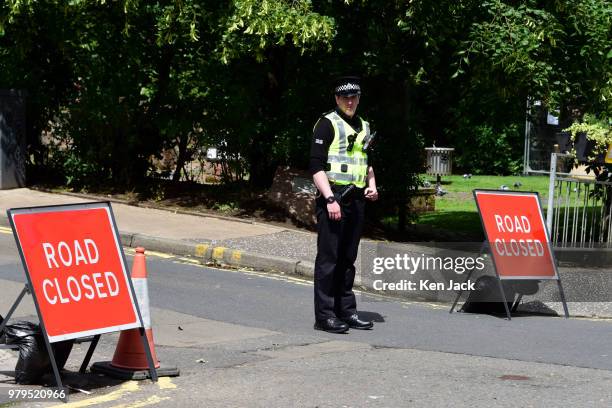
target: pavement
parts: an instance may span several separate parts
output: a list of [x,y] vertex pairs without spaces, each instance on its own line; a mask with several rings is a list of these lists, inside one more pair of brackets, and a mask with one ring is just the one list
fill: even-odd
[[[124,247],[143,247],[147,250],[192,257],[203,263],[215,264],[302,277],[312,279],[314,275],[314,259],[316,255],[316,234],[309,232],[234,218],[142,207],[115,200],[110,200]],[[597,317],[612,317],[612,281],[608,268],[578,268],[561,268],[559,272],[564,282],[565,291],[570,302],[570,314],[574,316]],[[100,198],[80,195],[51,193],[25,188],[0,191],[0,225],[9,226],[6,210],[13,208],[81,203],[100,201]],[[524,298],[523,310],[557,314],[562,314],[562,307],[556,294],[556,285],[549,285],[541,291],[544,298],[534,299]],[[364,239],[361,244],[359,257],[356,264],[357,270],[356,284],[365,290],[373,290],[373,275],[362,271],[361,262],[370,262],[366,255],[373,256],[380,253],[380,245],[384,243]],[[418,300],[432,301],[446,303],[452,302],[454,294],[450,291],[400,292],[394,291],[392,295]],[[401,247],[401,251],[417,257],[432,251],[426,244],[419,243],[393,244]]]

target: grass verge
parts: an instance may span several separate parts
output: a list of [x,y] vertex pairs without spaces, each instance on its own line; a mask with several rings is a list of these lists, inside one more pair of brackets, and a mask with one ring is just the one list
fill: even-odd
[[[466,178],[460,175],[442,177],[442,188],[447,194],[436,197],[435,212],[421,214],[417,218],[416,223],[435,227],[457,232],[462,232],[477,235],[482,233],[481,224],[472,192],[475,189],[489,189],[500,190],[502,186],[506,186],[513,191],[534,191],[539,193],[543,207],[546,207],[546,201],[548,194],[549,177],[545,176],[491,176],[485,175]],[[423,179],[435,186],[435,177],[424,175]]]

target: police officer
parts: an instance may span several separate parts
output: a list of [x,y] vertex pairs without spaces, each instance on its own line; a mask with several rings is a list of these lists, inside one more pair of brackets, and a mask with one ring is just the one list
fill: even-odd
[[317,227],[318,231],[314,289],[315,329],[336,333],[346,332],[349,328],[362,329],[372,329],[373,322],[360,320],[356,308],[356,298],[352,289],[355,276],[355,262],[364,221],[365,200],[376,201],[378,197],[374,172],[368,161],[367,148],[371,137],[369,124],[355,113],[360,102],[361,89],[359,77],[342,77],[337,79],[334,89],[336,108],[319,119],[315,126],[311,148],[310,170],[319,193],[316,202]]

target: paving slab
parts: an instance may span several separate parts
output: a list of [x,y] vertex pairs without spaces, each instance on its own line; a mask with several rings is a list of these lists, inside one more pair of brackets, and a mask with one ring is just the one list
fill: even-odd
[[[178,240],[216,241],[276,233],[285,230],[282,228],[263,224],[229,220],[210,217],[181,214],[163,210],[145,208],[118,203],[113,203],[112,206],[119,229],[123,232],[136,233]],[[93,200],[58,194],[48,193],[25,188],[8,190],[0,190],[0,213],[4,215],[7,209],[14,208],[48,205],[55,205],[90,202]]]

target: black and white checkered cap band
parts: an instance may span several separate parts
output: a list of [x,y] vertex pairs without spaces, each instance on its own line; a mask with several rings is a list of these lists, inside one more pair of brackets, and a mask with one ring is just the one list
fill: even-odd
[[359,85],[354,83],[349,82],[341,85],[335,88],[335,93],[360,93],[361,89]]

